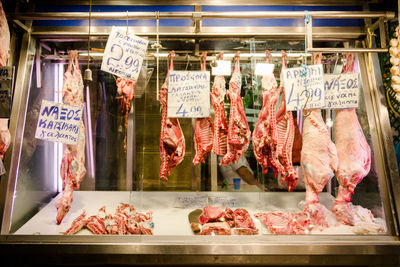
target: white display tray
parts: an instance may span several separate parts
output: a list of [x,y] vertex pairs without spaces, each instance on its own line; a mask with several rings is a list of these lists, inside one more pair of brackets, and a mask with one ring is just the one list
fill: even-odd
[[[105,205],[108,213],[114,213],[117,206],[122,202],[131,204],[140,212],[153,211],[154,235],[193,235],[188,219],[188,214],[199,207],[194,206],[183,208],[181,204],[176,198],[181,197],[192,198],[208,195],[209,205],[218,205],[214,200],[222,200],[230,201],[230,209],[243,208],[248,210],[251,215],[260,234],[269,234],[268,230],[262,226],[259,220],[253,217],[256,212],[265,212],[273,210],[278,210],[296,212],[300,212],[298,205],[305,197],[305,193],[299,192],[268,192],[264,193],[252,192],[146,192],[110,191],[74,191],[74,197],[70,211],[65,217],[60,225],[56,225],[56,211],[55,204],[61,194],[56,197],[19,229],[14,234],[35,235],[60,235],[70,227],[74,219],[80,215],[84,208],[87,212],[87,216],[96,215],[99,209]],[[350,226],[340,225],[341,226],[327,228],[322,231],[316,230],[311,234],[345,235],[354,234]],[[330,209],[334,199],[329,193],[320,193],[320,202]],[[90,235],[92,234],[88,229],[83,229],[76,235]]]

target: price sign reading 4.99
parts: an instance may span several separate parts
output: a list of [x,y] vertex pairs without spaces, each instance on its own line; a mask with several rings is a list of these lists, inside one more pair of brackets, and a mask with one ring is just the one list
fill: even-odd
[[201,118],[210,116],[210,71],[170,71],[169,74],[168,97],[168,105],[167,115],[168,117],[191,118]]
[[121,28],[113,27],[106,45],[101,67],[101,70],[132,80],[137,80],[142,65],[143,59],[146,53],[148,44],[148,40],[139,37],[134,35],[126,35],[126,28]]

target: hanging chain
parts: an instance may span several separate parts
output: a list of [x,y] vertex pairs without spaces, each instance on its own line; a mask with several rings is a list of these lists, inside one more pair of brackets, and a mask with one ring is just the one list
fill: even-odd
[[91,26],[91,20],[92,4],[92,0],[90,0],[89,3],[89,21],[88,26],[89,24],[88,37],[88,58],[87,67],[89,70],[90,64],[90,42]]

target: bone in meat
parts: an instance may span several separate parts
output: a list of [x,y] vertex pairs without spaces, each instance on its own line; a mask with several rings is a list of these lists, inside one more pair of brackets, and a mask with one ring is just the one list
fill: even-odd
[[[167,107],[168,85],[168,74],[167,72],[166,79],[159,92],[159,97],[161,105],[162,111],[161,127],[160,140],[160,156],[161,160],[160,173],[160,178],[166,181],[168,181],[167,177],[175,167],[183,161],[185,152],[185,140],[178,118],[167,118]],[[169,71],[174,69],[173,62],[174,51],[171,51],[170,55],[171,57],[171,63]]]
[[227,153],[221,161],[220,165],[226,165],[230,163],[236,163],[244,154],[247,150],[249,145],[251,133],[246,117],[242,100],[240,95],[241,87],[240,59],[240,52],[238,51],[235,57],[237,58],[233,74],[229,83],[229,87],[228,94],[230,98],[231,102],[228,130],[228,142]]
[[[228,127],[224,105],[224,100],[226,93],[225,83],[225,79],[223,75],[215,75],[212,91],[210,94],[214,110],[214,122],[213,145],[212,152],[217,155],[225,155],[227,152],[227,141]],[[216,58],[222,60],[223,56],[223,51]]]
[[[64,191],[62,197],[56,202],[57,214],[57,224],[60,224],[62,220],[70,208],[70,204],[73,200],[72,195],[74,189],[79,189],[80,184],[86,174],[85,161],[85,128],[82,120],[81,123],[77,143],[76,145],[66,145],[65,148],[63,158],[61,163],[60,172],[63,182]],[[68,68],[64,75],[63,94],[63,103],[68,105],[83,106],[83,82],[77,58],[79,53],[75,50],[69,52],[70,56]]]
[[[204,162],[208,155],[211,151],[213,146],[213,122],[211,117],[206,118],[200,118],[196,119],[196,122],[194,136],[194,141],[196,154],[193,160],[193,164],[196,165],[200,164],[200,162]],[[201,70],[206,72],[206,60],[207,52],[204,52],[202,56],[203,60],[201,64]]]
[[[332,210],[340,221],[346,224],[354,225],[354,216],[353,211],[349,203],[356,187],[369,172],[371,164],[371,151],[359,122],[355,109],[336,109],[335,114],[334,131],[336,148],[338,155],[338,166],[336,174],[339,184],[339,191]],[[354,54],[346,54],[347,61],[346,68],[344,68],[344,72],[352,72],[354,67]]]

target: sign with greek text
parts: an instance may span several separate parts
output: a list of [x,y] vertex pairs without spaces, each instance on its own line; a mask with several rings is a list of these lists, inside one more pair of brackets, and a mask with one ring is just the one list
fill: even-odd
[[77,143],[78,135],[79,133],[83,107],[79,106],[73,106],[60,103],[43,100],[42,101],[38,122],[36,129],[35,137],[39,139],[73,145]]
[[195,118],[210,117],[210,71],[170,71],[169,74],[168,99],[168,109],[167,113],[168,117],[191,118]]
[[[321,64],[318,65],[312,65],[307,67],[307,71],[306,75],[303,75],[305,69],[302,67],[283,69],[282,74],[285,90],[286,110],[296,110],[307,109],[320,108],[325,106],[324,85],[323,73],[323,69]],[[307,79],[307,90],[305,90],[305,82]]]
[[126,35],[126,28],[121,28],[113,27],[107,42],[101,66],[101,70],[132,80],[136,81],[139,75],[144,57],[146,54],[148,44],[148,40],[139,37],[134,35]]
[[260,63],[256,63],[255,71],[255,75],[264,76],[270,75],[273,74],[274,66],[274,64]]
[[10,116],[10,102],[12,83],[12,67],[0,67],[0,118],[9,118]]
[[212,67],[212,75],[217,75],[230,76],[231,74],[231,69],[232,69],[231,65],[231,61],[225,60],[216,60],[217,67]]
[[342,74],[325,74],[324,77],[325,104],[325,108],[337,109],[338,108],[359,108],[359,94],[360,84],[359,73],[344,73]]

